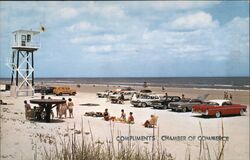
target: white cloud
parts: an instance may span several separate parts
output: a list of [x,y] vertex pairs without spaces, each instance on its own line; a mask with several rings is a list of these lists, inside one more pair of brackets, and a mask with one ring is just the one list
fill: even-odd
[[[208,13],[201,11],[198,12],[193,14],[192,14],[184,16],[178,18],[172,22],[170,24],[171,28],[174,29],[197,29],[212,28],[216,27],[220,24],[219,23],[218,21],[214,21],[211,15]],[[165,24],[166,27],[169,24]]]
[[69,8],[63,8],[59,10],[59,13],[61,17],[67,19],[75,17],[80,13],[80,11],[74,8],[71,8],[67,7]]
[[81,10],[84,14],[88,14],[94,16],[100,16],[106,18],[121,18],[125,17],[125,14],[123,10],[118,3],[118,5],[114,3],[110,2],[103,3],[93,2],[87,2],[89,3],[84,3],[84,6],[78,9]]
[[81,21],[83,22],[80,22],[76,24],[71,25],[71,26],[66,28],[66,30],[73,32],[75,31],[79,32],[77,31],[94,31],[101,30],[101,27],[99,27],[88,22]]
[[84,52],[90,53],[88,52],[93,53],[94,53],[103,52],[101,53],[106,52],[111,52],[112,50],[112,46],[110,45],[100,45],[96,46],[98,45],[92,45],[94,46],[90,46],[88,47],[83,49],[83,53]]
[[152,3],[152,7],[157,10],[184,10],[191,9],[202,8],[211,7],[211,6],[219,4],[221,2],[211,2],[207,1],[209,2],[203,1],[178,1],[180,2],[174,1],[169,1],[171,2],[163,1],[160,1]]
[[70,40],[72,44],[73,43],[99,43],[97,44],[104,43],[114,43],[119,42],[126,39],[128,37],[125,34],[121,35],[105,34],[104,35],[100,35],[86,36],[81,36],[75,37]]

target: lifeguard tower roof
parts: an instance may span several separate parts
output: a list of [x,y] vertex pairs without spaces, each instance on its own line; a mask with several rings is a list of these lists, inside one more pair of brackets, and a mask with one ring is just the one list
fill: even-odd
[[13,32],[12,31],[13,36],[12,49],[18,49],[25,50],[34,51],[40,48],[40,36],[38,36],[40,32],[31,30],[27,30],[19,29],[21,30],[17,30]]
[[40,32],[39,31],[27,30],[19,29],[21,30],[17,30],[11,33],[16,33],[21,32],[19,33],[23,32],[21,33],[28,32],[33,33],[33,35],[39,34]]

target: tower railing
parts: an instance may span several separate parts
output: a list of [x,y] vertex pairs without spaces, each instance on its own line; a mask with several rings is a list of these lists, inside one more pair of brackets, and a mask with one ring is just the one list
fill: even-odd
[[40,48],[41,47],[41,43],[39,42],[31,41],[33,42],[27,42],[23,44],[17,42],[13,42],[12,44],[12,48],[18,48],[16,47],[27,48]]

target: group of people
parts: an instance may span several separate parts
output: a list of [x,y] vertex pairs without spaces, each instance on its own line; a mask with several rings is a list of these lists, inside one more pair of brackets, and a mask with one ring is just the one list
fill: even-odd
[[[67,103],[67,101],[64,103],[60,104],[59,103],[56,107],[57,118],[58,117],[61,119],[63,115],[65,119],[66,117],[67,119],[67,109],[69,113],[69,118],[73,118],[73,108],[74,104],[71,98],[69,98]],[[63,100],[65,100],[64,96],[62,99]]]
[[[133,112],[130,112],[128,118],[126,116],[126,112],[125,114],[124,109],[121,109],[121,114],[119,118],[117,118],[114,116],[110,116],[110,115],[107,108],[106,108],[103,114],[104,120],[107,121],[116,121],[130,124],[134,124],[135,122],[135,120],[133,116]],[[152,115],[151,114],[150,119],[146,120],[144,124],[143,125],[144,127],[151,128],[155,127],[157,124],[158,116],[154,115]]]
[[[37,108],[35,105],[33,109],[32,109],[30,104],[29,104],[26,99],[24,102],[25,111],[25,115],[26,119],[36,118],[34,119],[39,120],[40,120],[44,119],[45,115],[46,114],[50,114],[51,117],[54,118],[54,113],[51,107],[50,113],[45,113],[44,110],[45,110],[44,106],[39,105]],[[69,98],[67,103],[67,100],[65,103],[57,105],[56,107],[57,117],[61,119],[64,114],[64,118],[67,118],[67,109],[69,113],[69,118],[73,118],[73,108],[74,104],[71,98]],[[45,97],[43,96],[41,96],[41,99],[45,99]],[[51,99],[51,97],[48,97],[48,99]],[[65,100],[65,98],[62,98],[62,100]]]
[[114,116],[110,116],[110,115],[107,108],[106,108],[103,114],[104,120],[107,121],[111,121],[109,120],[122,122],[130,124],[134,124],[135,121],[133,116],[133,112],[130,112],[128,118],[126,117],[126,113],[125,113],[123,108],[121,111],[121,116],[118,118],[117,118]]

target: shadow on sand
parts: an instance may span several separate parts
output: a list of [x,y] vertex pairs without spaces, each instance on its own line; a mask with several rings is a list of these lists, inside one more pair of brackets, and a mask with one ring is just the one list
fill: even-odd
[[45,122],[47,121],[41,120],[32,119],[29,121],[33,122],[46,123],[61,123],[66,122],[64,120],[60,119],[51,119],[50,122]]
[[[216,116],[211,116],[197,115],[192,115],[192,117],[197,118],[210,119],[220,119],[215,117]],[[239,115],[226,115],[224,116],[219,117],[222,118],[227,118],[238,117],[242,117]],[[247,115],[242,115],[245,116]]]

